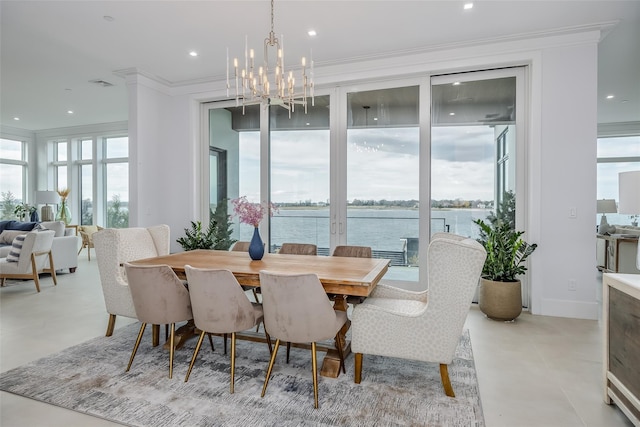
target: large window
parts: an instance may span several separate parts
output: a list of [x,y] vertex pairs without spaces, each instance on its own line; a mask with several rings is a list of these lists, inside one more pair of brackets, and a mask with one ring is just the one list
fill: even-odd
[[[597,157],[597,199],[612,199],[619,203],[618,188],[618,173],[623,172],[640,170],[640,135],[634,136],[610,137],[598,138]],[[614,225],[628,225],[638,221],[638,215],[627,215],[616,213],[607,213],[607,223]],[[597,225],[600,221],[601,214],[597,214],[596,223]]]
[[0,215],[1,220],[17,219],[13,211],[18,203],[27,203],[26,191],[27,193],[27,152],[26,143],[22,141],[6,139],[0,139],[0,194],[1,198]]
[[53,181],[49,186],[57,190],[64,188],[71,189],[68,201],[73,223],[83,225],[97,225],[116,228],[128,227],[129,221],[128,207],[129,203],[128,176],[128,136],[114,136],[94,135],[78,137],[59,137],[49,142],[49,155]]

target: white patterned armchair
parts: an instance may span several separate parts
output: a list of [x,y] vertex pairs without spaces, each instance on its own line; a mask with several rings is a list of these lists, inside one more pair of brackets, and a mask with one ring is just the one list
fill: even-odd
[[124,269],[124,263],[130,261],[169,254],[170,240],[170,230],[168,225],[158,225],[146,228],[104,229],[97,232],[92,235],[105,301],[106,310],[110,315],[106,336],[111,336],[113,332],[117,315],[133,318],[137,318],[136,313]]
[[355,382],[360,384],[363,354],[368,354],[439,363],[442,382],[447,396],[455,397],[449,378],[447,366],[453,359],[473,296],[479,281],[486,254],[484,248],[475,240],[458,236],[433,236],[428,249],[428,292],[413,292],[387,286],[379,285],[374,293],[361,304],[354,307],[352,318],[352,350],[355,354]]

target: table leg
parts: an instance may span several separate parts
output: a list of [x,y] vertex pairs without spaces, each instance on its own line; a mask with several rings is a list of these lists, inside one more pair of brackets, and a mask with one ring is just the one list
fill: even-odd
[[[193,320],[189,320],[186,324],[180,327],[175,331],[174,342],[174,349],[180,349],[188,339],[196,336],[195,325]],[[169,340],[163,346],[164,350],[169,350],[170,346]]]
[[[350,327],[351,322],[348,318],[347,321],[337,335],[335,342],[336,349],[332,349],[328,350],[324,358],[320,374],[325,377],[338,378],[340,371],[340,357],[336,347],[339,346],[343,348],[343,353],[345,360],[350,351],[350,346],[346,342],[346,334]],[[334,309],[336,310],[347,311],[348,304],[347,306],[346,296],[342,295],[334,295]]]

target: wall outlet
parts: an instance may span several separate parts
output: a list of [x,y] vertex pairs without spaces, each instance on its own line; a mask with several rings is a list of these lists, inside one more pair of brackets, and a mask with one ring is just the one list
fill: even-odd
[[577,289],[577,283],[575,279],[572,279],[568,280],[568,290],[571,291],[576,291]]

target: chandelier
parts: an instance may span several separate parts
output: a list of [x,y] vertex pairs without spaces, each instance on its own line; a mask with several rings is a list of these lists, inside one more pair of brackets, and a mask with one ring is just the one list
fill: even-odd
[[253,49],[248,49],[248,37],[245,37],[244,68],[240,68],[237,56],[233,61],[233,83],[230,79],[229,54],[227,48],[227,97],[231,89],[232,83],[235,84],[235,98],[237,107],[242,105],[244,115],[244,106],[253,104],[276,105],[282,106],[289,111],[289,118],[297,105],[302,106],[307,114],[308,98],[311,98],[311,105],[314,106],[313,60],[312,57],[308,67],[305,56],[301,60],[301,72],[300,79],[297,83],[293,70],[285,71],[284,60],[283,35],[278,39],[274,32],[274,0],[271,0],[271,30],[268,36],[264,41],[264,48],[263,65],[255,69],[255,54]]

